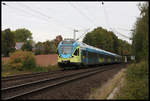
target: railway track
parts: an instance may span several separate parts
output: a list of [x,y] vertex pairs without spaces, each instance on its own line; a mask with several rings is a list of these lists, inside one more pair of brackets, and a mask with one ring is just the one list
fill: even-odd
[[1,80],[5,82],[8,81],[21,79],[33,77],[43,75],[52,74],[61,72],[61,70],[56,71],[50,72],[46,72],[40,73],[42,72],[36,73],[28,74],[14,75],[15,76],[2,77],[2,79]]
[[42,79],[51,78],[58,76],[61,77],[59,76],[63,75],[73,72],[77,72],[75,73],[88,70],[88,67],[87,69],[73,70],[58,71],[52,72],[37,73],[23,75],[13,76],[12,76],[9,78],[8,76],[6,80],[2,80],[2,88],[6,88],[12,86],[14,86],[30,82],[37,81]]
[[32,82],[30,82],[23,84],[18,85],[5,88],[3,88],[1,89],[2,93],[2,99],[6,100],[11,99],[21,99],[21,97],[28,95],[32,93],[34,93],[38,92],[47,88],[51,88],[59,86],[69,82],[71,82],[75,80],[84,78],[88,76],[93,75],[97,73],[103,72],[109,70],[113,69],[114,67],[115,66],[110,67],[106,66],[103,66],[99,68],[94,68],[89,70],[75,73],[70,74],[66,74],[60,77],[56,77],[40,80]]

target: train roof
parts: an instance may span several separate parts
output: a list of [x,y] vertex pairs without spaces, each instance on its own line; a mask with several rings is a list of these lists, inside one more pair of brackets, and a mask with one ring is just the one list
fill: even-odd
[[74,44],[78,45],[76,44],[80,45],[80,46],[82,50],[86,50],[91,52],[95,52],[98,53],[112,56],[121,57],[121,56],[114,53],[109,52],[102,49],[97,48],[86,44],[82,42],[76,41],[72,39],[67,39],[62,41],[61,41],[59,45],[64,44]]
[[97,48],[86,44],[85,43],[76,41],[79,45],[80,45],[81,49],[93,52],[101,53],[102,54],[115,56],[119,57],[121,56],[114,53],[109,52],[102,49]]

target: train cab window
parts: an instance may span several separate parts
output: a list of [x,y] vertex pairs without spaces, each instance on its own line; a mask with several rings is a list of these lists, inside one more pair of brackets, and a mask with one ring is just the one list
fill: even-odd
[[74,53],[75,56],[79,56],[79,49],[76,49]]

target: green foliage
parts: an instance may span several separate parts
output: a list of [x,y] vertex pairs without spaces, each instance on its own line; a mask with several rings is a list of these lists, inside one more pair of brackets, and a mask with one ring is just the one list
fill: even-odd
[[15,37],[13,33],[12,33],[10,29],[4,29],[6,30],[2,31],[2,54],[7,57],[8,57],[10,52],[14,52],[15,50]]
[[8,62],[10,67],[11,67],[18,70],[29,69],[35,68],[36,67],[36,63],[34,54],[32,52],[24,51],[20,51],[22,50],[18,51],[17,51],[13,53],[10,57],[10,58]]
[[44,52],[44,47],[42,42],[38,42],[35,46],[36,49],[35,52],[36,55],[41,54],[45,53]]
[[112,46],[113,41],[111,36],[110,36],[108,31],[100,27],[95,29],[91,32],[87,33],[87,34],[83,40],[84,43],[91,45],[95,47],[100,48],[106,50],[113,51],[113,47],[112,49],[113,45]]
[[11,29],[6,29],[3,31],[2,32],[2,52],[3,56],[7,57],[8,56],[16,50],[15,47],[16,42],[24,42],[26,43],[23,48],[23,50],[30,50],[28,51],[32,50],[31,47],[31,45],[29,45],[29,41],[31,43],[33,42],[32,37],[32,33],[28,30],[24,28],[20,28],[22,29],[18,29],[14,31],[9,30]]
[[131,45],[125,41],[123,40],[118,39],[118,45],[119,43],[118,48],[118,54],[123,55],[131,55]]
[[56,45],[55,41],[51,40],[53,41],[47,41],[49,40],[46,41],[42,43],[43,42],[38,42],[35,46],[36,49],[35,52],[36,55],[41,54],[47,54],[56,53],[57,46]]
[[149,97],[149,83],[148,85],[149,79],[148,77],[149,73],[148,63],[147,61],[143,61],[137,64],[133,64],[128,67],[126,73],[126,81],[124,86],[123,87],[122,89],[121,87],[120,94],[116,97],[119,99],[141,99],[139,100],[144,99],[148,99]]
[[13,32],[15,36],[16,42],[26,42],[28,40],[32,40],[32,34],[29,30],[24,28],[19,28],[21,29],[18,29],[14,31]]
[[86,35],[83,40],[83,42],[92,46],[103,49],[104,50],[108,51],[122,55],[129,55],[130,53],[131,47],[130,43],[129,45],[126,41],[123,41],[119,39],[118,38],[113,32],[109,31],[106,31],[108,30],[101,28],[103,27],[99,27],[90,32],[86,34]]
[[61,70],[61,68],[57,65],[49,65],[46,67],[48,70],[49,71]]
[[56,46],[54,41],[48,41],[47,39],[47,41],[43,43],[44,47],[44,54],[55,53],[56,53]]
[[148,59],[148,55],[149,55],[148,51],[149,45],[148,41],[148,37],[149,23],[148,25],[149,16],[148,7],[149,7],[148,3],[142,3],[144,4],[140,4],[138,5],[140,12],[141,10],[141,15],[138,19],[137,17],[137,20],[133,30],[132,35],[133,36],[132,39],[133,40],[132,45],[132,53],[136,56],[136,60],[139,61],[142,59]]
[[26,41],[28,42],[25,42],[21,48],[23,50],[28,51],[32,51],[32,47],[33,49],[32,44],[30,41]]
[[47,72],[52,71],[61,70],[61,68],[57,65],[50,65],[46,66],[37,66],[37,67],[32,69],[33,72]]

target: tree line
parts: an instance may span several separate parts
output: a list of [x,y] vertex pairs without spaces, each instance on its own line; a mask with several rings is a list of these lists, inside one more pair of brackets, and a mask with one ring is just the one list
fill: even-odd
[[56,53],[57,49],[57,47],[58,43],[62,40],[62,36],[60,36],[60,35],[55,38],[57,39],[50,40],[52,41],[48,40],[44,42],[38,42],[36,43],[33,41],[32,34],[28,29],[22,28],[16,29],[15,31],[11,31],[9,27],[8,29],[3,30],[2,33],[2,44],[1,49],[2,47],[2,53],[1,53],[4,57],[8,57],[11,53],[15,52],[16,50],[15,46],[17,42],[22,42],[24,43],[22,47],[21,46],[21,50],[32,51],[37,55],[40,54],[47,54]]
[[101,27],[97,27],[99,28],[96,28],[92,31],[87,33],[83,40],[83,42],[89,45],[105,50],[111,52],[121,55],[131,55],[131,46],[127,41],[119,39],[118,38],[112,31],[109,31]]
[[149,8],[148,10],[149,4],[147,3],[140,3],[139,2],[138,7],[140,11],[140,17],[138,17],[134,25],[133,24],[132,35],[132,44],[130,44],[127,42],[123,40],[119,39],[118,38],[112,31],[109,31],[101,27],[96,28],[92,31],[87,33],[83,40],[83,42],[92,46],[94,46],[98,48],[104,49],[104,50],[108,51],[121,55],[131,55],[135,56],[135,58],[137,62],[143,59],[148,60],[149,50],[148,52],[149,46],[149,42],[148,44],[149,38],[148,40],[149,30],[149,22],[148,24],[149,18]]
[[[134,26],[133,25],[132,38],[132,44],[129,44],[127,41],[119,39],[118,38],[112,31],[109,31],[101,27],[96,28],[92,31],[87,33],[83,40],[83,42],[89,45],[99,48],[121,55],[134,55],[137,61],[141,60],[142,59],[148,59],[148,55],[149,55],[148,51],[149,47],[148,40],[148,34],[149,26],[148,21],[149,16],[148,7],[149,7],[148,3],[142,3],[144,4],[139,4],[138,7],[140,11],[140,17],[138,17]],[[24,28],[22,29],[18,29],[14,31],[9,30],[11,29],[6,29],[3,31],[2,32],[2,54],[5,56],[9,56],[9,52],[10,53],[15,51],[15,43],[18,42],[22,42],[26,43],[22,46],[22,50],[26,50],[31,51],[33,47],[32,46],[31,44],[36,43],[33,41],[32,34],[29,30],[28,30]],[[57,36],[56,39],[50,41],[48,40],[44,42],[39,42],[35,44],[35,54],[43,54],[56,53],[58,44],[62,39],[63,38],[61,36]],[[61,39],[61,40],[59,40],[57,39]]]
[[140,11],[140,15],[137,19],[134,26],[133,25],[132,40],[133,40],[132,45],[132,55],[133,53],[136,57],[136,60],[139,61],[143,59],[144,60],[148,60],[149,50],[148,52],[149,46],[149,42],[147,41],[149,41],[148,37],[149,33],[149,8],[148,10],[149,6],[148,2],[146,3],[139,3],[138,7]]

